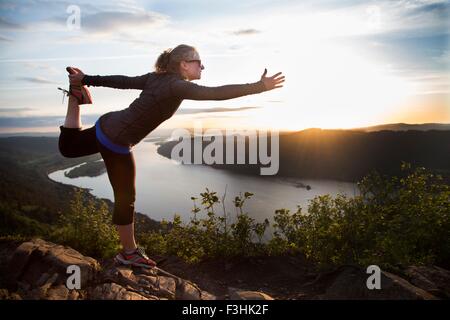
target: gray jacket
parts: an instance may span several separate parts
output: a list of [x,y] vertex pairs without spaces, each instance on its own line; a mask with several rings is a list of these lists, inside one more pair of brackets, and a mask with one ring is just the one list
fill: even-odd
[[183,99],[198,100],[225,100],[262,92],[266,90],[262,81],[252,83],[227,85],[215,87],[201,86],[183,79],[178,73],[165,73],[159,74],[152,72],[140,76],[132,77],[119,75],[103,76],[95,76],[85,75],[81,83],[90,86],[100,86],[121,89],[138,89],[142,91],[139,97],[133,101],[128,108],[118,111],[108,112],[100,117],[100,123],[103,133],[115,144],[130,147],[134,146],[164,121],[170,118],[177,110]]

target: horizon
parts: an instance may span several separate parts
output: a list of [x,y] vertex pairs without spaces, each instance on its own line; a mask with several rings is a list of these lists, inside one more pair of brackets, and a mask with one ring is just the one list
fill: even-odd
[[[65,66],[72,65],[91,75],[121,74],[131,76],[147,73],[160,52],[181,43],[193,44],[199,51],[205,70],[197,84],[211,86],[258,81],[265,67],[269,76],[281,70],[286,77],[285,87],[260,94],[222,101],[199,101],[185,100],[172,118],[157,129],[190,128],[199,120],[204,128],[266,129],[293,132],[310,128],[333,129],[351,129],[393,124],[450,123],[450,35],[449,2],[439,0],[411,1],[305,1],[298,3],[289,0],[256,2],[250,0],[237,3],[229,1],[211,3],[204,0],[192,1],[187,8],[182,1],[98,1],[93,4],[82,1],[72,1],[80,11],[80,28],[69,28],[67,22],[72,12],[66,2],[54,0],[29,3],[25,1],[1,1],[0,6],[0,91],[0,134],[58,132],[64,120],[67,100],[61,105],[61,93],[56,87],[68,88]],[[94,101],[93,106],[82,106],[83,127],[91,126],[100,114],[126,108],[138,95],[140,91],[90,87]]]
[[[360,129],[369,129],[377,127],[390,126],[425,126],[429,125],[448,126],[450,127],[450,123],[388,123],[384,124],[379,124],[372,126],[365,127],[345,128],[328,128],[310,127],[299,130],[280,130],[278,134],[284,134],[300,132],[310,130],[320,130],[331,131],[335,130],[352,131]],[[12,128],[18,130],[7,131],[3,131],[0,126],[0,138],[25,136],[38,137],[42,135],[51,137],[59,135],[59,128],[58,130],[54,127],[50,127],[51,131],[35,131],[43,128],[39,127],[33,128],[28,128],[27,127],[28,131],[20,131],[21,128]],[[144,138],[143,140],[148,139],[153,139],[152,135],[162,137],[169,136],[169,132],[180,129],[181,128],[157,128]],[[201,130],[216,129],[223,131],[228,130],[234,130],[229,128],[210,128],[206,127]],[[182,128],[193,132],[194,126],[190,128]],[[254,129],[257,131],[261,131],[266,129]],[[435,130],[437,129],[428,129],[421,131]],[[442,129],[445,130],[450,130],[450,129]],[[380,129],[383,130],[388,130],[386,129]]]

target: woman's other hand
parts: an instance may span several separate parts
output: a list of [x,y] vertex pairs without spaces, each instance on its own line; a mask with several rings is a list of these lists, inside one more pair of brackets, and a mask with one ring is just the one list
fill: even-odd
[[82,80],[85,75],[80,69],[73,67],[72,68],[78,73],[73,74],[69,74],[69,76],[70,84],[75,85],[82,85]]
[[285,77],[280,75],[283,73],[281,72],[279,72],[274,75],[271,77],[266,77],[267,71],[267,69],[265,69],[264,72],[261,77],[261,81],[262,81],[266,89],[266,90],[270,90],[283,87],[283,85],[279,85],[285,81]]

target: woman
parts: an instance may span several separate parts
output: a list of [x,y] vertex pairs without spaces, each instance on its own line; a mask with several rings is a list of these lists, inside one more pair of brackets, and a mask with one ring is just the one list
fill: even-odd
[[[198,52],[193,46],[179,45],[172,50],[168,49],[159,56],[155,64],[155,71],[140,76],[130,77],[117,75],[109,76],[87,76],[80,69],[68,67],[70,83],[68,108],[64,126],[60,126],[59,149],[64,157],[80,157],[100,152],[105,164],[110,182],[114,192],[114,209],[112,221],[116,226],[123,249],[115,258],[119,263],[151,268],[157,264],[148,258],[144,251],[136,245],[134,234],[135,163],[132,151],[133,147],[159,125],[173,115],[184,99],[199,100],[225,100],[279,88],[284,79],[280,72],[271,77],[266,77],[267,69],[262,75],[260,81],[254,83],[211,87],[200,86],[190,82],[201,78],[201,73],[204,68]],[[99,86],[123,89],[138,89],[143,91],[126,109],[107,113],[101,116],[91,128],[82,130],[79,105],[93,103],[87,86]]]

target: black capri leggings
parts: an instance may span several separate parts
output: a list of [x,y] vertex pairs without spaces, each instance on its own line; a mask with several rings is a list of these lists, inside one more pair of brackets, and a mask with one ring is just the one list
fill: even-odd
[[116,225],[127,225],[133,223],[134,219],[134,207],[136,191],[135,190],[135,176],[136,174],[134,157],[132,153],[128,154],[122,154],[116,153],[106,148],[97,140],[95,126],[89,128],[84,130],[80,128],[66,128],[60,125],[59,148],[60,152],[64,157],[73,158],[94,154],[100,152],[106,166],[109,179],[113,189],[114,195],[114,208],[112,222]]

